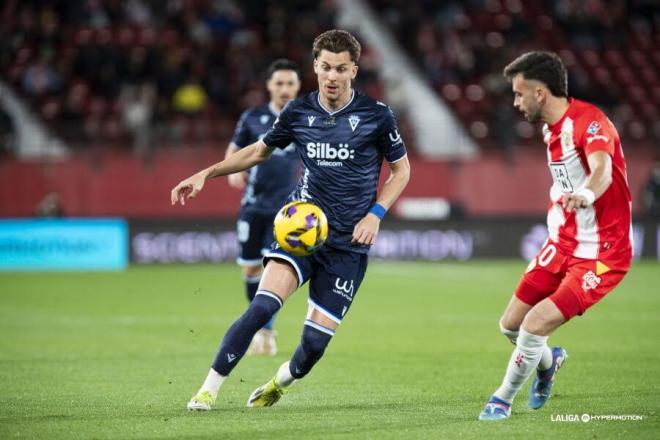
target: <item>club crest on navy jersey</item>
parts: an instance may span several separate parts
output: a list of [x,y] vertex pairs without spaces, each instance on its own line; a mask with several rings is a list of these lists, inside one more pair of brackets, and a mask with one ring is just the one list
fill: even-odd
[[360,120],[359,116],[355,115],[351,115],[348,119],[350,126],[353,132],[354,132],[357,127],[358,123],[359,125]]

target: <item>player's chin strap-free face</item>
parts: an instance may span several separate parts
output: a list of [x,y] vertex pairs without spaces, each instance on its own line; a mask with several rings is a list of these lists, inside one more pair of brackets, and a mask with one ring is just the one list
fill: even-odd
[[314,61],[314,71],[317,75],[320,87],[329,82],[338,85],[345,85],[345,89],[350,88],[351,81],[357,76],[358,67],[355,62],[351,60],[350,52],[346,51],[338,53],[334,53],[324,49]]

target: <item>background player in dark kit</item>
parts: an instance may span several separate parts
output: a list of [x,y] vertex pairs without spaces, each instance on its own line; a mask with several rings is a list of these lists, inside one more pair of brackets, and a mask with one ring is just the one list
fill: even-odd
[[[278,211],[295,188],[299,172],[299,161],[295,146],[291,144],[285,148],[274,150],[270,160],[250,168],[249,172],[241,172],[227,176],[231,187],[244,190],[237,225],[237,235],[239,243],[239,255],[236,261],[242,268],[248,300],[252,301],[256,293],[263,270],[262,262],[263,252],[268,249],[273,241],[273,220]],[[300,88],[300,80],[297,66],[291,60],[279,59],[272,62],[268,68],[266,85],[270,95],[270,101],[266,104],[248,109],[241,116],[236,126],[232,140],[226,151],[225,160],[238,151],[262,138],[288,102],[296,97]],[[256,333],[249,347],[248,354],[261,355],[275,355],[277,351],[273,318]]]

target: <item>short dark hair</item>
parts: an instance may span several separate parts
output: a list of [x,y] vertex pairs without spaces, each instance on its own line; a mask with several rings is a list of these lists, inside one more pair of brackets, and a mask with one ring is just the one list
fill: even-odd
[[568,97],[567,76],[567,71],[561,59],[556,53],[539,51],[534,51],[525,53],[517,58],[504,68],[503,74],[509,81],[518,74],[522,74],[525,79],[530,80],[537,80],[545,84],[553,95],[559,97]]
[[273,61],[269,66],[267,70],[267,79],[270,79],[276,71],[283,70],[291,70],[295,72],[300,78],[300,73],[297,65],[292,61],[284,58],[280,58]]
[[357,63],[360,57],[361,51],[361,46],[357,39],[348,31],[335,29],[324,32],[315,38],[313,45],[313,55],[314,59],[317,59],[323,49],[335,53],[340,53],[345,51],[349,52],[351,60],[355,63]]

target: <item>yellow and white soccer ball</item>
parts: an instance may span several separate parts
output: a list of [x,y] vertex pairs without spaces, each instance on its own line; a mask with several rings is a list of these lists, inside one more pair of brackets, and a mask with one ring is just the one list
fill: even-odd
[[285,205],[278,213],[274,221],[274,235],[277,242],[284,251],[296,256],[307,256],[319,249],[324,243],[327,238],[328,232],[327,218],[321,208],[312,203],[300,201],[294,201]]

